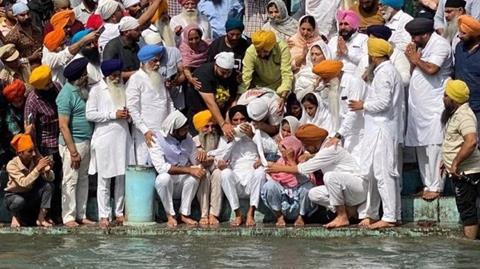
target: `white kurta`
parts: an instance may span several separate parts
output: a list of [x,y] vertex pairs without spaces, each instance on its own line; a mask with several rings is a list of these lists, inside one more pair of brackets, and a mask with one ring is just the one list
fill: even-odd
[[[205,40],[209,40],[212,38],[212,34],[210,25],[208,19],[204,16],[200,14],[198,14],[197,21],[196,23],[202,31],[203,32],[202,39]],[[171,30],[175,33],[175,29],[177,26],[181,26],[183,30],[184,29],[189,25],[188,21],[184,18],[182,14],[181,13],[177,15],[172,17],[170,21],[170,26]],[[181,44],[182,40],[183,32],[180,36],[175,35],[175,40],[177,47]]]
[[101,35],[99,36],[98,43],[99,50],[101,55],[103,55],[103,51],[105,46],[106,46],[109,41],[119,36],[120,36],[119,26],[118,22],[117,24],[109,23],[104,23],[104,25],[103,25],[105,29]]
[[309,15],[314,17],[316,22],[316,27],[322,35],[328,38],[332,37],[337,31],[336,29],[337,27],[335,15],[337,10],[340,6],[341,0],[305,0],[305,14]]
[[392,34],[389,40],[395,47],[399,49],[403,52],[405,51],[406,47],[411,41],[411,37],[409,33],[405,30],[405,26],[409,21],[413,20],[412,16],[406,13],[401,10],[399,10],[389,21],[384,24],[392,30]]
[[64,75],[63,77],[63,72],[65,67],[71,60],[74,56],[70,52],[68,47],[59,52],[51,52],[44,46],[42,50],[42,61],[41,59],[42,64],[46,65],[50,67],[52,71],[52,81],[57,83],[61,85],[65,84],[66,81]]
[[423,146],[437,144],[442,144],[443,138],[443,128],[440,121],[441,115],[444,109],[443,98],[444,91],[443,87],[451,72],[452,64],[452,51],[450,45],[447,40],[435,33],[433,33],[425,48],[421,52],[423,61],[437,65],[441,69],[434,75],[427,75],[417,67],[413,71],[409,88],[408,111],[408,126],[405,140],[407,146]]
[[328,45],[335,59],[342,60],[344,66],[342,70],[346,73],[354,74],[360,61],[364,55],[368,55],[368,49],[367,44],[368,36],[364,34],[356,32],[351,37],[346,43],[348,51],[348,55],[340,57],[337,57],[337,52],[338,36],[334,36],[329,42]]
[[133,151],[133,142],[130,134],[127,120],[120,120],[116,119],[116,111],[124,107],[115,107],[107,85],[102,81],[95,86],[91,88],[88,99],[86,103],[86,119],[95,123],[95,126],[91,141],[91,155],[89,169],[89,174],[94,174],[98,172],[99,178],[110,178],[125,174],[126,165],[133,163],[134,158]]

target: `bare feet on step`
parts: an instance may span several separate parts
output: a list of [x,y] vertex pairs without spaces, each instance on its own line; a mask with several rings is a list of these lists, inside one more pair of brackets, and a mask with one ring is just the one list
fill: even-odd
[[441,193],[439,192],[437,192],[425,191],[422,196],[423,199],[427,201],[432,201],[438,198],[439,198]]
[[369,229],[378,229],[391,228],[396,226],[396,222],[394,223],[388,222],[381,220],[376,222],[371,225],[368,226]]
[[358,225],[358,226],[366,228],[367,227],[371,225],[376,222],[376,221],[370,218],[366,218],[362,220],[361,220],[359,224]]
[[12,218],[11,225],[10,227],[15,228],[21,227],[21,223],[20,222],[17,218],[13,216]]
[[208,217],[202,217],[199,222],[199,225],[202,226],[207,226],[209,225],[209,221]]
[[230,222],[230,226],[235,227],[237,227],[243,224],[243,217],[241,216],[237,216]]
[[299,227],[303,227],[305,224],[303,217],[300,215],[299,215],[294,223],[294,226]]
[[178,224],[176,219],[175,216],[167,215],[167,226],[170,228],[175,228]]
[[194,220],[187,216],[183,215],[181,215],[180,218],[181,221],[186,224],[190,226],[197,226],[198,224],[198,222]]
[[285,227],[286,225],[286,223],[283,215],[280,214],[277,218],[276,223],[275,222],[276,227]]
[[344,227],[348,226],[350,224],[347,216],[337,216],[335,219],[328,223],[322,226],[328,229],[330,229]]
[[69,228],[79,227],[78,226],[80,225],[75,221],[70,221],[65,223],[64,222],[64,226],[68,227]]
[[209,225],[219,225],[219,221],[215,215],[210,214],[208,218],[208,221]]
[[254,219],[254,216],[249,214],[248,213],[246,220],[245,224],[246,224],[247,227],[252,227],[256,225],[256,223]]
[[79,224],[84,225],[94,225],[97,223],[93,221],[86,218],[82,219],[79,223]]
[[109,222],[108,218],[101,218],[99,223],[99,227],[102,229],[106,229],[110,226],[110,222]]

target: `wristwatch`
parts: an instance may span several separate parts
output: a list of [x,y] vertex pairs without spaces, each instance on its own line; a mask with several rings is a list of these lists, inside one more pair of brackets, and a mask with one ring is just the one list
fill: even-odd
[[340,140],[344,139],[343,138],[343,136],[339,133],[338,132],[333,136],[336,138]]

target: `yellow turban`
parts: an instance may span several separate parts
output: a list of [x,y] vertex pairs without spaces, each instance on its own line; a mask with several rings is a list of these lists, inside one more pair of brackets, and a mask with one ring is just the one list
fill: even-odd
[[273,31],[265,30],[260,30],[255,32],[251,35],[252,43],[256,49],[263,49],[268,51],[272,50],[276,43],[276,37],[274,32]]
[[343,66],[343,65],[342,61],[334,60],[324,60],[314,66],[312,70],[312,72],[319,76],[323,79],[328,80],[339,76],[342,70]]
[[54,51],[61,46],[65,39],[66,35],[63,29],[59,28],[53,31],[49,32],[44,38],[44,44],[47,49],[52,52]]
[[46,88],[51,81],[52,79],[52,72],[49,66],[45,65],[41,65],[34,69],[33,69],[31,74],[29,78],[29,82],[32,86],[38,90],[46,89]]
[[370,37],[367,42],[368,48],[368,55],[374,57],[381,57],[390,56],[393,52],[393,47],[389,42],[379,38]]
[[473,35],[471,36],[477,37],[475,36],[480,36],[480,21],[470,16],[466,15],[460,15],[458,19],[458,26],[460,31],[466,34]]
[[34,146],[33,142],[30,135],[20,133],[14,136],[11,142],[11,146],[14,148],[17,153],[22,152],[26,150],[32,149]]
[[448,97],[454,101],[460,104],[466,103],[469,99],[469,89],[466,83],[460,80],[448,80],[445,86],[445,92]]
[[213,117],[212,113],[208,110],[203,110],[203,111],[196,113],[193,117],[193,123],[196,130],[200,132],[202,128],[206,126],[208,123],[212,121]]

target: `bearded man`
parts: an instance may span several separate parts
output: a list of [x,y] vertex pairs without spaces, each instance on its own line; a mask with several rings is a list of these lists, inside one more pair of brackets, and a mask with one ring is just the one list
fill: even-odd
[[450,42],[453,52],[454,52],[457,45],[460,41],[458,30],[458,18],[462,15],[466,14],[465,8],[466,2],[463,0],[447,0],[445,4],[445,20],[446,22],[445,27],[441,35]]
[[[87,66],[88,80],[88,85],[92,86],[103,79],[103,76],[100,67],[100,54],[98,48],[98,35],[95,35],[95,38],[89,42],[87,42],[82,46],[81,51],[77,53],[73,59],[82,58],[82,57],[86,58],[89,62]],[[88,35],[93,31],[90,29],[86,29],[76,33],[71,40],[72,43],[76,43],[83,39],[83,38]]]
[[385,25],[392,30],[392,34],[388,41],[392,43],[396,49],[400,49],[403,53],[405,51],[406,47],[411,41],[411,37],[405,29],[406,24],[413,19],[410,15],[402,11],[402,8],[404,4],[404,0],[380,0],[379,9],[385,21]]
[[158,71],[160,67],[161,58],[165,51],[164,47],[156,45],[146,45],[140,49],[137,55],[141,63],[140,69],[131,76],[128,82],[126,90],[127,104],[127,108],[130,113],[135,127],[133,131],[133,136],[135,144],[137,165],[146,165],[150,163],[148,151],[147,147],[151,147],[154,142],[154,133],[160,131],[163,122],[167,116],[175,110],[174,105],[165,87],[165,82],[161,75]]
[[[115,179],[114,201],[115,207],[115,220],[117,224],[122,224],[124,220],[124,194],[125,168],[133,159],[133,142],[131,138],[128,123],[129,115],[126,105],[125,87],[121,78],[122,61],[117,59],[103,61],[101,66],[104,79],[90,90],[89,94],[89,98],[86,104],[86,119],[95,123],[95,127],[92,137],[90,150],[91,154],[89,169],[89,174],[92,175],[98,173],[97,196],[98,209],[100,221],[100,227],[105,228],[110,225],[110,217],[112,210],[110,204],[110,188],[111,178]],[[111,141],[117,141],[113,145]]]
[[379,0],[359,0],[357,5],[354,6],[353,9],[359,15],[360,21],[360,25],[359,27],[360,31],[364,32],[368,26],[375,25],[380,25],[384,23],[384,19],[379,9]]
[[171,30],[175,33],[175,40],[178,48],[182,40],[182,33],[184,28],[190,24],[196,24],[199,26],[203,33],[202,37],[204,40],[208,40],[212,38],[210,24],[207,18],[200,14],[197,9],[198,0],[180,0],[179,2],[182,7],[181,13],[177,15],[172,17],[170,21],[170,26]]

